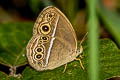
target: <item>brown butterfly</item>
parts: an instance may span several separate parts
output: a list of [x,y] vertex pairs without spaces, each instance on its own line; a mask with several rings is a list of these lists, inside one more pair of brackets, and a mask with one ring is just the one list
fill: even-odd
[[[61,11],[55,7],[51,6],[50,6],[46,8],[41,12],[36,21],[33,30],[33,35],[26,48],[27,50],[27,56],[29,63],[32,67],[38,71],[54,69],[67,63],[72,61],[76,59],[76,57],[82,52],[82,47],[80,48],[80,52],[77,52],[77,41],[75,32],[70,22],[69,21]],[[81,60],[79,59],[77,59],[77,60]],[[84,68],[83,65],[82,67]]]

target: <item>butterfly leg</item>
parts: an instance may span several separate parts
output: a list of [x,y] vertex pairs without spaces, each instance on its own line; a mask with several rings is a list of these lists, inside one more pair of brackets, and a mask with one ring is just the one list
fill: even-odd
[[83,52],[83,48],[81,44],[82,44],[85,39],[86,35],[87,37],[88,31],[83,38],[80,43],[80,47],[77,51],[78,54],[80,54],[80,58],[78,58],[74,59],[80,62],[80,66],[81,66],[84,71],[85,69],[82,63],[81,59],[83,58],[81,54]]
[[80,62],[80,66],[81,66],[83,70],[85,69],[82,63],[81,59],[83,58],[81,54],[82,54],[83,50],[83,47],[81,45],[80,47],[77,51],[78,55],[80,55],[80,58],[78,58],[74,59]]
[[80,47],[77,51],[78,55],[80,55],[80,57],[75,59],[76,60],[80,62],[80,66],[81,66],[83,70],[85,69],[82,63],[81,59],[83,58],[81,54],[82,54],[83,50],[83,47],[81,45]]
[[67,67],[67,63],[66,62],[64,69],[62,73],[64,73],[65,72]]
[[81,66],[84,71],[85,69],[81,60],[82,59],[79,59],[84,57],[80,56],[82,55],[79,56],[81,57],[74,59],[80,62],[80,66]]
[[80,56],[81,60],[83,57],[81,54]]

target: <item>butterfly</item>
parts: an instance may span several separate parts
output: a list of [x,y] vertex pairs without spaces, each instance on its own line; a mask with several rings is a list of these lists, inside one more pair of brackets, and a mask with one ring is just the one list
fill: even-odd
[[[53,6],[48,6],[47,8],[43,9],[39,16],[38,17],[35,23],[33,30],[33,35],[29,42],[28,43],[26,48],[27,52],[27,56],[29,64],[35,69],[38,71],[49,70],[51,70],[61,66],[70,62],[76,59],[77,60],[81,60],[76,58],[82,51],[83,50],[82,45],[79,52],[77,50],[77,40],[75,32],[70,22],[62,12],[57,8]],[[82,67],[84,68],[83,65]]]

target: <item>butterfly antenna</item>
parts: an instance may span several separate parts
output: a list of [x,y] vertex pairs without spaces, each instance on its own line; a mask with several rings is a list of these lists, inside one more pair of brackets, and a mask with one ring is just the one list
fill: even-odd
[[82,44],[88,34],[88,32],[87,32],[82,39],[80,43],[80,46]]

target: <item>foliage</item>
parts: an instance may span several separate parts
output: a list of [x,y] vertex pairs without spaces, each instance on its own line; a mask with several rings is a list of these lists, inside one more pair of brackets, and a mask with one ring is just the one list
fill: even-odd
[[[0,63],[10,67],[19,67],[23,65],[28,64],[28,62],[26,58],[26,52],[25,48],[28,41],[32,35],[32,33],[33,23],[18,23],[14,24],[10,23],[8,24],[0,24],[0,32],[2,32],[0,35],[0,56]],[[62,80],[67,80],[65,79],[74,80],[72,79],[77,80],[81,79],[82,80],[86,80],[88,79],[87,75],[88,69],[88,47],[87,42],[86,40],[83,44],[83,49],[84,47],[83,55],[82,53],[83,58],[81,59],[85,68],[85,70],[82,70],[78,61],[74,61],[68,64],[67,69],[65,73],[62,73],[64,66],[62,66],[53,70],[50,70],[38,72],[32,68],[28,66],[27,66],[23,72],[22,71],[21,77],[15,77],[8,75],[3,72],[0,72],[0,79],[5,80],[40,80],[38,79],[45,80],[55,80],[53,79]],[[109,39],[101,39],[100,42],[100,48],[99,46],[100,54],[100,75],[101,80],[109,78],[120,75],[120,58],[119,60],[120,55],[120,51],[117,47],[114,42]]]
[[[30,7],[26,8],[32,10],[31,15],[32,11],[36,16],[44,7],[53,5],[59,8],[68,18],[74,26],[73,26],[76,32],[78,39],[80,39],[82,32],[82,36],[85,32],[86,26],[87,23],[88,31],[88,43],[86,40],[83,44],[83,46],[84,50],[82,55],[84,58],[82,59],[83,65],[84,65],[86,69],[82,70],[79,64],[79,62],[75,61],[69,63],[67,69],[65,73],[62,73],[64,66],[62,66],[54,70],[38,72],[29,66],[27,66],[19,76],[15,75],[16,71],[16,70],[11,71],[11,75],[7,75],[7,74],[1,71],[0,74],[0,80],[40,80],[38,79],[45,80],[56,80],[54,79],[61,80],[67,80],[65,79],[74,80],[79,80],[79,79],[83,80],[87,80],[89,79],[94,80],[98,80],[99,78],[102,80],[117,76],[120,76],[120,58],[119,60],[120,54],[120,49],[119,51],[120,43],[120,35],[119,37],[120,31],[120,26],[119,28],[120,22],[120,17],[117,11],[116,12],[111,10],[107,8],[103,1],[108,1],[106,0],[86,0],[86,6],[84,3],[84,9],[80,8],[82,1],[83,0],[75,0],[77,1],[71,0],[27,0],[24,2],[24,6],[26,1],[26,5]],[[25,22],[21,21],[23,22],[12,23],[0,24],[0,64],[10,67],[10,69],[17,68],[24,65],[28,64],[28,62],[26,56],[26,46],[32,35],[33,22]],[[99,35],[99,24],[100,26],[102,21],[102,26],[106,26],[100,28],[105,28],[109,33],[110,31],[110,38],[102,39],[98,39],[101,34]],[[4,19],[5,17],[0,16],[0,18]],[[7,18],[7,19],[8,21],[13,19]],[[80,11],[82,11],[84,15],[82,15]],[[81,20],[84,22],[81,24]],[[114,0],[113,2],[117,1],[118,0]],[[80,17],[84,16],[84,20],[83,18]],[[80,28],[81,25],[84,27]],[[77,14],[79,14],[80,13],[79,17]],[[18,4],[17,2],[13,2]],[[77,24],[74,23],[78,22],[77,23]],[[115,40],[115,41],[111,41],[113,40]],[[112,40],[111,39],[112,36]]]

